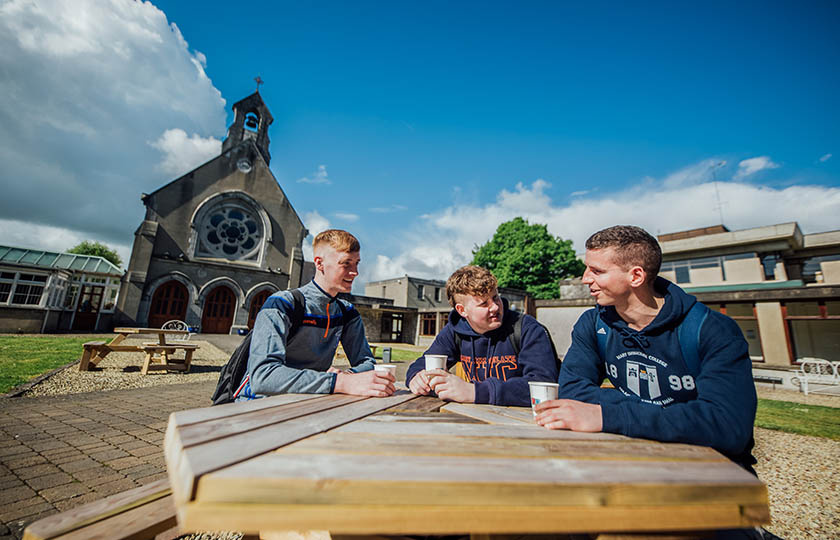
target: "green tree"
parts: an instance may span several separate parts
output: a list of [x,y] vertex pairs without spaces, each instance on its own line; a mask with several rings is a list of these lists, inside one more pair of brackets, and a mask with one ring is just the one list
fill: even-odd
[[122,267],[122,262],[121,258],[116,251],[99,242],[86,241],[85,240],[66,252],[69,253],[87,255],[99,256],[104,258],[118,267]]
[[531,224],[520,216],[501,224],[490,241],[473,250],[473,264],[489,269],[498,279],[500,287],[509,287],[523,289],[538,299],[559,298],[558,281],[565,278],[580,276],[584,270],[584,264],[576,257],[571,241],[552,236],[548,231],[546,225],[538,224]]

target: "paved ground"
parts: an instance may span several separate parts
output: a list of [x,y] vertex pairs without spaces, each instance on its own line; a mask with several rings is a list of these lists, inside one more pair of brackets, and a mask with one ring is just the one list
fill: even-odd
[[[171,412],[209,405],[215,381],[125,390],[35,398],[16,398],[0,399],[0,540],[20,538],[25,525],[41,517],[166,477],[162,445],[168,417]],[[231,353],[242,337],[202,335],[201,339]]]

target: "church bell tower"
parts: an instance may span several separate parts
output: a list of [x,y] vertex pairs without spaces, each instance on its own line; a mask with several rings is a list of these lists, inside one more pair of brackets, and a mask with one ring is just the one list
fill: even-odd
[[268,128],[274,119],[257,91],[249,96],[235,103],[233,109],[235,114],[233,123],[228,129],[227,136],[222,145],[223,153],[247,140],[253,140],[264,159],[266,164],[270,163]]

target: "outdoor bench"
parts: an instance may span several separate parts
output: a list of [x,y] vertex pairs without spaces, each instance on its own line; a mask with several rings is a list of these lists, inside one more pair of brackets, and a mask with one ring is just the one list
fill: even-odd
[[767,383],[773,384],[773,388],[775,389],[775,384],[779,384],[783,383],[783,378],[781,377],[762,375],[753,375],[754,382]]
[[799,383],[800,388],[806,396],[810,392],[809,384],[814,384],[828,386],[833,386],[840,385],[840,361],[830,362],[824,359],[806,358],[801,361],[796,377],[792,380]]
[[83,354],[80,363],[80,371],[86,371],[89,367],[91,359],[97,355],[104,347],[107,343],[104,341],[90,341],[83,344]]
[[[193,354],[198,347],[197,345],[183,343],[162,345],[157,343],[144,343],[142,349],[146,356],[141,372],[144,376],[151,370],[174,370],[188,372],[190,367]],[[183,359],[171,357],[181,349],[186,353]],[[160,363],[155,363],[156,360],[160,360]]]
[[172,539],[180,535],[176,519],[176,512],[168,480],[163,479],[158,481],[95,501],[69,510],[43,518],[30,524],[24,531],[23,540],[77,540],[108,539],[123,540]]

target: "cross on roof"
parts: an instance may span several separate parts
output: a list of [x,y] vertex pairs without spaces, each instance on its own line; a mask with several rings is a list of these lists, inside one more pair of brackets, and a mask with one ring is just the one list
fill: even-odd
[[259,92],[259,89],[260,85],[264,84],[264,82],[259,75],[253,80],[257,83],[257,92]]

